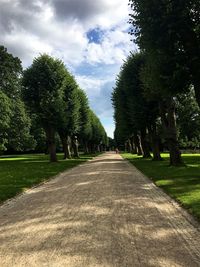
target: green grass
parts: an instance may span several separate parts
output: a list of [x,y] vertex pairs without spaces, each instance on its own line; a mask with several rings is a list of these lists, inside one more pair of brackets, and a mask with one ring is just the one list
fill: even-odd
[[125,153],[121,155],[127,159],[135,166],[147,176],[153,180],[157,186],[161,187],[161,188],[180,203],[192,213],[196,218],[200,220],[200,154],[182,154],[186,166],[179,167],[175,167],[169,166],[169,154],[161,154],[164,160],[160,162],[156,162],[149,159],[144,159],[135,155]]
[[50,163],[48,155],[40,154],[31,154],[29,155],[1,156],[0,159],[0,202],[4,201],[14,196],[35,185],[45,181],[51,177],[63,171],[73,167],[90,159],[95,155],[81,155],[80,159],[63,160],[63,155],[59,154],[58,157],[59,161],[56,163]]

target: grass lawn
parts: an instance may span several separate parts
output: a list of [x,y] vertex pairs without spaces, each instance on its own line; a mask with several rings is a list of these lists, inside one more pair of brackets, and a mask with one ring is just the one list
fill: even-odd
[[186,167],[173,167],[169,166],[169,154],[161,154],[164,160],[160,162],[155,162],[150,159],[144,159],[136,155],[125,153],[121,155],[127,159],[136,167],[147,176],[153,180],[157,186],[161,187],[166,192],[172,197],[174,198],[186,208],[197,218],[200,220],[200,154],[182,154]]
[[90,159],[95,155],[81,155],[80,159],[63,160],[63,155],[59,154],[58,156],[59,162],[55,163],[49,163],[49,156],[42,154],[30,154],[28,155],[2,156],[0,158],[0,202],[4,201],[9,198],[13,197],[18,194],[31,187],[32,186],[47,180],[49,178],[63,171],[73,167]]

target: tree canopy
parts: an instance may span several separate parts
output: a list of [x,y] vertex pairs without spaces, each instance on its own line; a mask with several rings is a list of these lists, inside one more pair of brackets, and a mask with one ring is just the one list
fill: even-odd
[[94,113],[90,109],[88,100],[84,91],[80,89],[74,77],[68,70],[62,61],[45,54],[43,54],[33,60],[33,64],[23,71],[20,59],[7,52],[6,48],[1,45],[0,50],[0,102],[1,106],[0,119],[0,151],[7,150],[11,152],[28,151],[42,151],[50,154],[50,161],[56,161],[56,144],[61,142],[62,144],[65,158],[70,158],[73,150],[73,156],[79,156],[79,145],[87,153],[99,150],[101,145],[107,143],[107,136],[101,123]]

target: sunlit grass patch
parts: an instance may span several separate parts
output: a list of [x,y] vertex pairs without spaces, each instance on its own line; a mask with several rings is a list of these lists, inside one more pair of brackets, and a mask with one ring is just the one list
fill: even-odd
[[45,181],[51,177],[54,176],[63,171],[78,165],[92,158],[95,155],[83,155],[78,159],[63,160],[63,154],[58,154],[59,161],[55,163],[49,163],[49,155],[39,154],[27,154],[29,155],[24,155],[2,156],[0,158],[0,202],[4,201],[9,198],[13,197],[18,194],[24,191],[32,186]]

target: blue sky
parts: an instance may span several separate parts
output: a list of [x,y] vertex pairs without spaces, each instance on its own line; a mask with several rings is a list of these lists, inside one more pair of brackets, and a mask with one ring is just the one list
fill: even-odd
[[106,130],[109,136],[113,136],[114,125],[113,118],[113,109],[110,99],[113,86],[121,65],[131,50],[136,49],[128,34],[128,0],[56,0],[0,0],[0,43],[8,48],[8,51],[21,58],[24,68],[31,64],[33,58],[44,52],[63,60],[68,68],[75,77],[80,87],[86,91],[91,107],[100,119]]
[[90,30],[86,33],[87,35],[87,37],[89,41],[89,43],[92,43],[101,44],[103,40],[104,32],[105,31],[101,30],[102,29],[98,27]]

